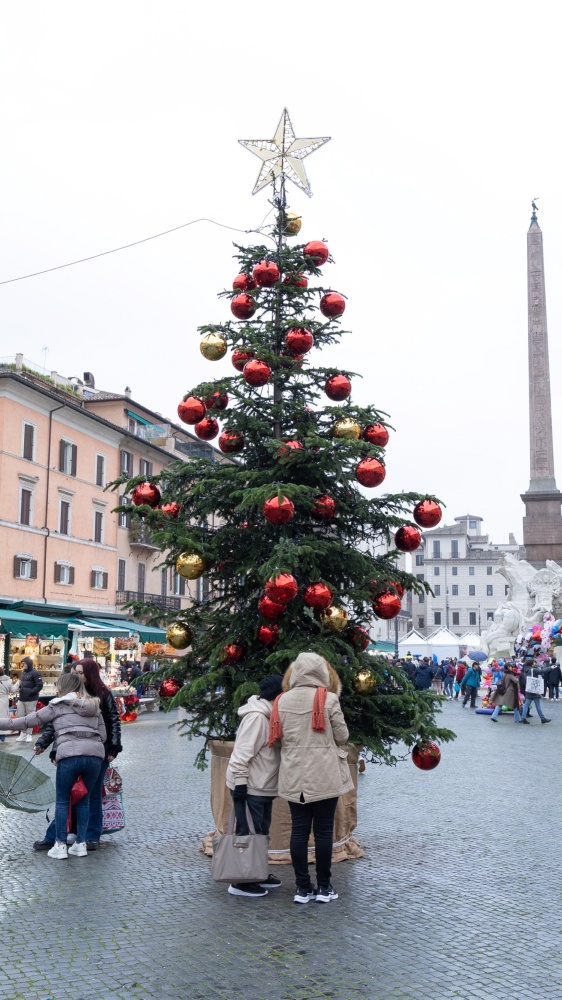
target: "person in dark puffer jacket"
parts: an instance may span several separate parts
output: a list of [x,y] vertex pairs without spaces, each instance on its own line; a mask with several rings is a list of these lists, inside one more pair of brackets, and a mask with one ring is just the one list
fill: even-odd
[[[99,666],[94,659],[84,659],[74,664],[73,669],[84,681],[87,693],[93,697],[98,697],[100,701],[100,708],[106,729],[105,756],[100,772],[90,794],[90,809],[86,840],[88,852],[98,849],[102,828],[102,796],[104,779],[108,766],[122,750],[121,737],[121,726],[119,712],[113,695],[103,682],[100,675]],[[36,741],[35,752],[40,754],[53,742],[55,735],[53,727],[48,724]],[[34,842],[33,848],[37,851],[48,850],[53,846],[55,836],[54,820],[48,827],[43,840]],[[55,752],[51,751],[51,759]]]
[[[30,713],[35,711],[39,694],[43,686],[43,681],[40,674],[35,668],[31,657],[23,657],[21,661],[22,671],[19,682],[17,714],[18,718],[24,717]],[[27,742],[32,742],[32,733],[26,729],[22,729],[21,733],[17,738],[16,742],[26,741]]]

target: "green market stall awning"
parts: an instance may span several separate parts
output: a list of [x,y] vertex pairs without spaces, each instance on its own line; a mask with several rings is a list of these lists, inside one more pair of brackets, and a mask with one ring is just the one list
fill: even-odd
[[375,643],[370,643],[367,649],[367,653],[374,655],[378,652],[395,652],[395,644],[390,642],[380,640]]
[[7,610],[0,609],[0,633],[7,633],[17,638],[24,638],[28,635],[36,635],[42,638],[68,638],[68,621],[54,618],[49,618]]
[[92,636],[100,638],[109,639],[113,637],[126,636],[130,636],[130,629],[126,627],[121,627],[111,622],[107,622],[87,619],[71,619],[68,624],[70,630],[86,636]]
[[95,627],[95,634],[101,637],[107,637],[123,635],[131,636],[137,633],[141,642],[165,642],[166,630],[157,627],[149,626],[129,620],[118,619],[114,620],[108,619],[91,619],[90,624]]

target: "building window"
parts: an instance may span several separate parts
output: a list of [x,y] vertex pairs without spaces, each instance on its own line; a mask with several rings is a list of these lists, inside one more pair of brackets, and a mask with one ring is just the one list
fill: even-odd
[[140,468],[139,470],[141,475],[148,479],[152,476],[153,471],[153,467],[152,463],[144,459],[140,459]]
[[458,574],[458,567],[455,566],[451,568],[451,572],[453,576],[457,576]]
[[437,625],[441,625],[441,612],[434,612],[434,624]]
[[451,558],[459,558],[458,540],[452,540],[451,543]]
[[469,576],[474,576],[475,574],[475,567],[473,566],[469,566]]
[[469,612],[469,625],[474,626],[477,624],[476,617],[476,612]]
[[99,510],[94,510],[94,541],[98,543],[103,543],[103,523],[104,517],[103,512]]
[[452,585],[452,596],[458,596],[459,590],[458,585],[456,584],[454,585]]
[[424,574],[416,574],[416,576],[417,580],[424,582]]
[[506,584],[504,587],[504,595],[507,596],[509,595],[509,584]]
[[494,612],[492,611],[487,611],[486,613],[486,617],[488,621],[493,621],[494,619]]
[[145,590],[145,586],[146,568],[144,563],[139,562],[138,567],[138,579],[137,590],[139,594],[144,594]]
[[28,556],[20,556],[16,555],[14,558],[14,563],[13,574],[15,579],[32,580],[37,579],[37,561]]
[[34,425],[24,422],[23,427],[22,454],[23,458],[30,461],[34,460],[35,429]]
[[54,567],[54,583],[59,584],[70,585],[74,584],[75,573],[74,567],[67,563],[55,562]]
[[477,528],[477,521],[475,520],[469,520],[469,530],[476,530]]
[[164,567],[161,572],[161,596],[166,598],[168,589],[167,586],[167,571]]
[[423,629],[425,626],[424,621],[425,623],[425,621],[424,617],[418,617],[418,628]]
[[416,566],[420,566],[424,565],[424,558],[423,554],[417,554],[415,558],[415,564]]
[[486,592],[487,592],[487,596],[493,596],[493,585],[487,585]]
[[185,592],[186,582],[185,578],[183,577],[174,570],[172,578],[172,591],[175,596],[185,596]]
[[125,450],[121,450],[121,474],[132,478],[133,472],[133,454]]
[[77,472],[77,446],[65,439],[61,439],[59,447],[59,471],[67,475],[76,476]]
[[118,579],[117,588],[120,593],[126,590],[126,559],[118,559]]
[[60,499],[59,504],[59,533],[63,535],[70,535],[70,516],[71,506],[69,501]]
[[418,596],[418,602],[419,604],[423,604],[425,600],[425,594],[421,593]]
[[473,584],[471,585],[469,585],[469,596],[475,596],[475,585]]
[[433,558],[436,559],[441,559],[440,541],[435,541],[434,539],[433,544]]
[[436,596],[440,596],[440,585],[435,585],[434,588],[434,595]]
[[487,575],[492,575],[493,573],[493,567],[491,566],[487,566],[486,569]]
[[94,568],[91,572],[91,576],[90,585],[92,589],[101,589],[105,590],[108,589],[108,574],[101,568]]
[[101,487],[105,487],[105,479],[106,475],[105,470],[105,456],[97,454],[96,459],[95,482],[97,486]]
[[19,523],[23,525],[30,526],[32,522],[31,515],[33,491],[24,487],[20,487]]
[[459,626],[460,624],[460,614],[457,610],[457,612],[452,612],[452,622],[453,626]]
[[439,576],[440,574],[440,567],[434,567],[433,570],[433,575],[435,576]]
[[[129,528],[131,523],[131,517],[129,513],[123,512],[119,512],[118,519],[118,527]],[[123,506],[129,504],[129,498],[124,495],[119,495],[119,506]]]

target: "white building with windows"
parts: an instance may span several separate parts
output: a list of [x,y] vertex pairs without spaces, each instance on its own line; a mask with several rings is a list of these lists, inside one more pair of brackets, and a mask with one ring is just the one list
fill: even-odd
[[509,544],[494,544],[482,532],[482,517],[469,514],[454,518],[454,524],[440,526],[423,534],[423,546],[412,555],[412,571],[418,579],[428,581],[433,591],[433,595],[412,595],[412,610],[413,628],[425,635],[442,626],[461,636],[469,630],[481,634],[493,619],[495,610],[501,600],[507,597],[509,590],[508,582],[498,572],[502,552],[510,552],[518,557],[520,548],[513,535],[509,535]]

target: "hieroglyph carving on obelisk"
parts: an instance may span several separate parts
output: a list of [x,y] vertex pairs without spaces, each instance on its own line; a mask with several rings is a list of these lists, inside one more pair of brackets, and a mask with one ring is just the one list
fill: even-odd
[[529,369],[530,440],[530,492],[556,490],[554,466],[547,324],[542,233],[534,212],[527,238],[528,265]]

